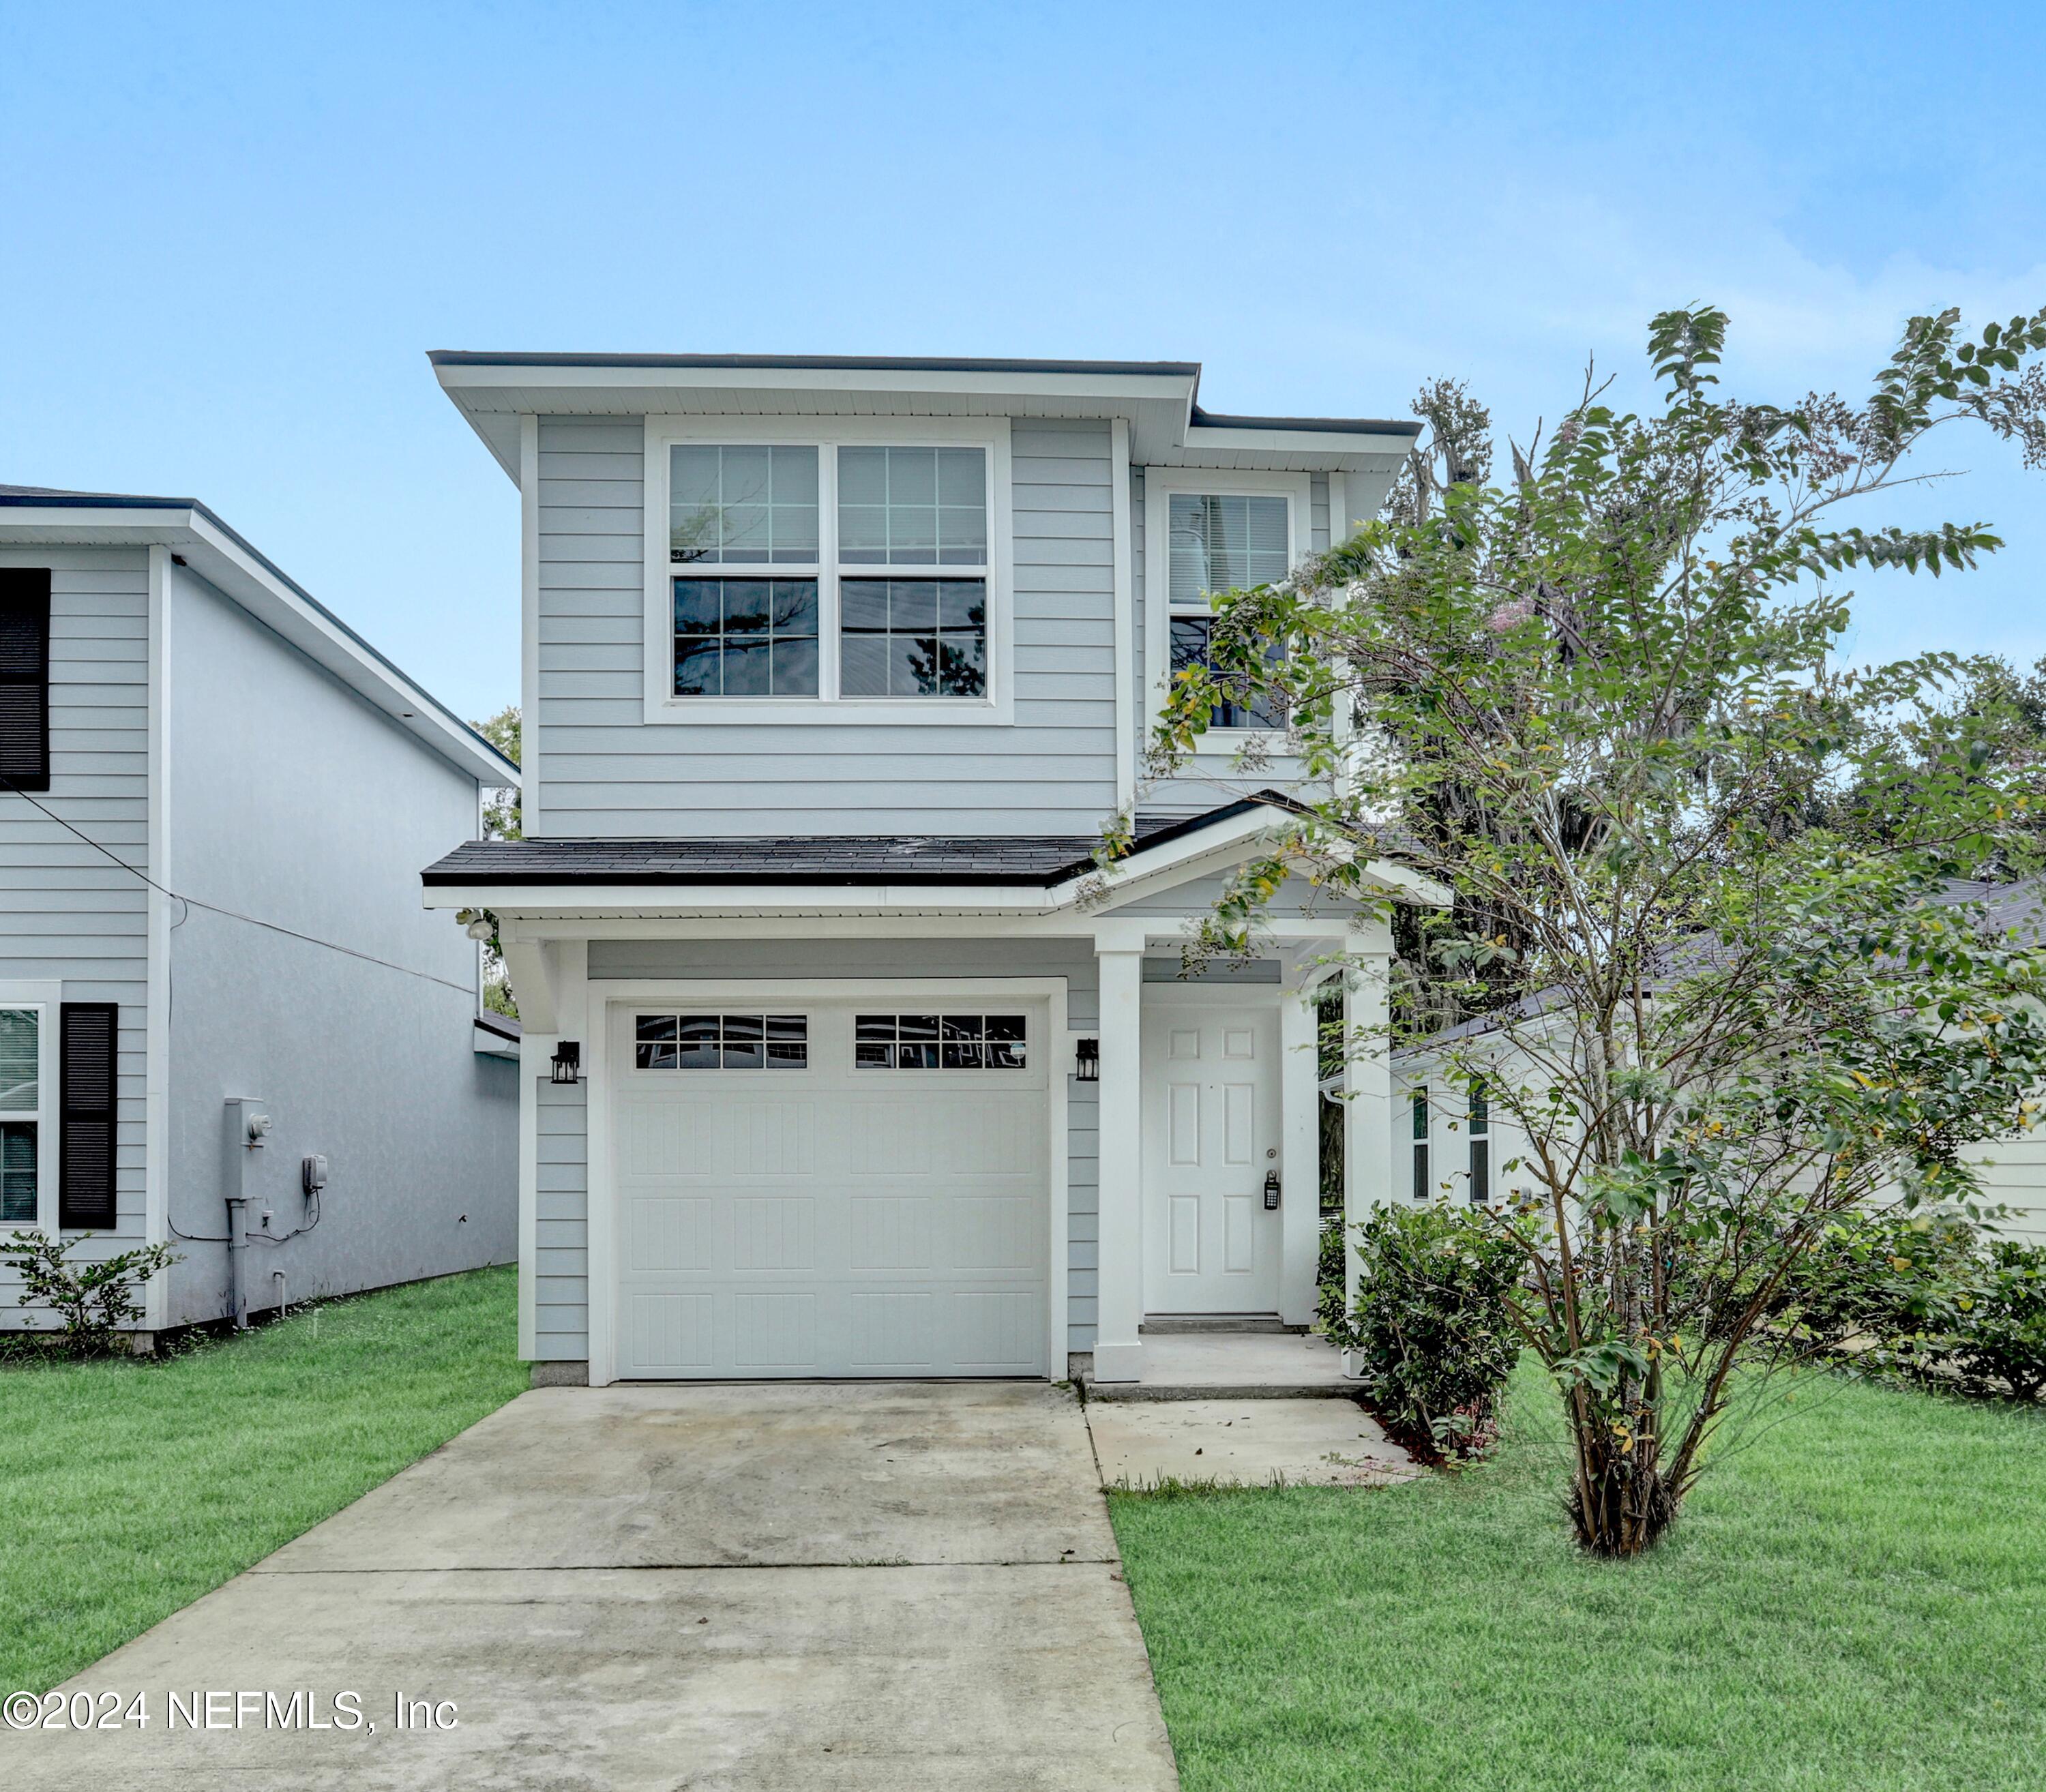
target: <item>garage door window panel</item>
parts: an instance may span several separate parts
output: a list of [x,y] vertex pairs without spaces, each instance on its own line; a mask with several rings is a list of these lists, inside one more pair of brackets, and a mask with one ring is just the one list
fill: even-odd
[[808,1018],[804,1015],[683,1013],[637,1015],[635,1023],[635,1066],[640,1070],[718,1070],[803,1069],[808,1068]]
[[1021,1070],[1028,1068],[1025,1016],[1017,1014],[863,1014],[855,1021],[855,1066],[860,1069],[909,1070]]

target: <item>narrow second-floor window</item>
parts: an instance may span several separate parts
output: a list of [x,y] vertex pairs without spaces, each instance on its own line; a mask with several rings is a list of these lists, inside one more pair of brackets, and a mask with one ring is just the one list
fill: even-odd
[[1419,1202],[1430,1196],[1430,1113],[1427,1089],[1424,1087],[1414,1090],[1411,1098],[1411,1122],[1412,1146],[1412,1198]]
[[[1281,580],[1291,568],[1290,502],[1283,495],[1174,493],[1169,495],[1168,588],[1172,671],[1210,665],[1213,595]],[[1284,726],[1284,716],[1268,696],[1245,688],[1231,695],[1226,688],[1211,713],[1210,726],[1220,728],[1273,728]]]

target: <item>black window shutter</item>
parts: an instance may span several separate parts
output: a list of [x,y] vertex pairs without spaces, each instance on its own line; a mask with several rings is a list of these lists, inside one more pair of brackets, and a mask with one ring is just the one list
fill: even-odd
[[116,1222],[115,1161],[118,1081],[118,1008],[111,1003],[64,1003],[61,1008],[60,1226],[64,1228],[110,1228]]
[[44,792],[49,788],[49,701],[48,678],[51,575],[47,568],[0,568],[0,788]]

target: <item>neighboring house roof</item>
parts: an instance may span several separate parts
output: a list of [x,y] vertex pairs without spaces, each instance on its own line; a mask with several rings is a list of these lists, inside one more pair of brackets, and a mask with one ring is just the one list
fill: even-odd
[[[806,886],[925,885],[1052,886],[1092,872],[1098,838],[1077,834],[990,837],[855,836],[626,840],[558,839],[479,842],[465,844],[426,869],[422,877],[427,886],[780,884]],[[1228,804],[1192,817],[1140,816],[1133,857],[1263,807],[1295,806],[1272,792]]]
[[[2046,941],[2046,876],[2006,881],[1954,879],[1946,882],[1935,901],[1949,905],[1970,901],[1982,904],[1990,925],[2035,946]],[[1532,1019],[1565,1005],[1562,991],[1553,988],[1533,992],[1500,1009],[1472,1018],[1395,1052],[1393,1062],[1412,1060],[1461,1041],[1495,1031],[1508,1021]],[[1701,934],[1671,949],[1670,965],[1650,987],[1673,981],[1685,969],[1709,964],[1720,956],[1720,942],[1716,935]]]
[[1390,479],[1421,428],[1415,420],[1254,416],[1206,411],[1197,401],[1202,368],[1197,362],[940,357],[616,353],[440,350],[428,356],[439,382],[515,483],[519,479],[521,414],[772,414],[992,416],[1128,419],[1135,465],[1345,471]]
[[522,1036],[522,1024],[517,1018],[506,1016],[494,1011],[486,1010],[475,1016],[474,1024],[477,1030],[493,1035],[502,1039],[516,1042]]
[[518,767],[198,499],[187,497],[78,491],[34,486],[0,484],[0,542],[36,545],[163,545],[174,549],[192,569],[450,761],[492,787],[515,787],[520,782]]

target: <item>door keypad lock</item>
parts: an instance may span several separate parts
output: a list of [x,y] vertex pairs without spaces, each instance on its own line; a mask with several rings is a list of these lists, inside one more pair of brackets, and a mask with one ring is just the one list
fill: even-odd
[[1263,1185],[1263,1205],[1265,1211],[1276,1211],[1280,1207],[1281,1186],[1277,1170],[1268,1170]]

